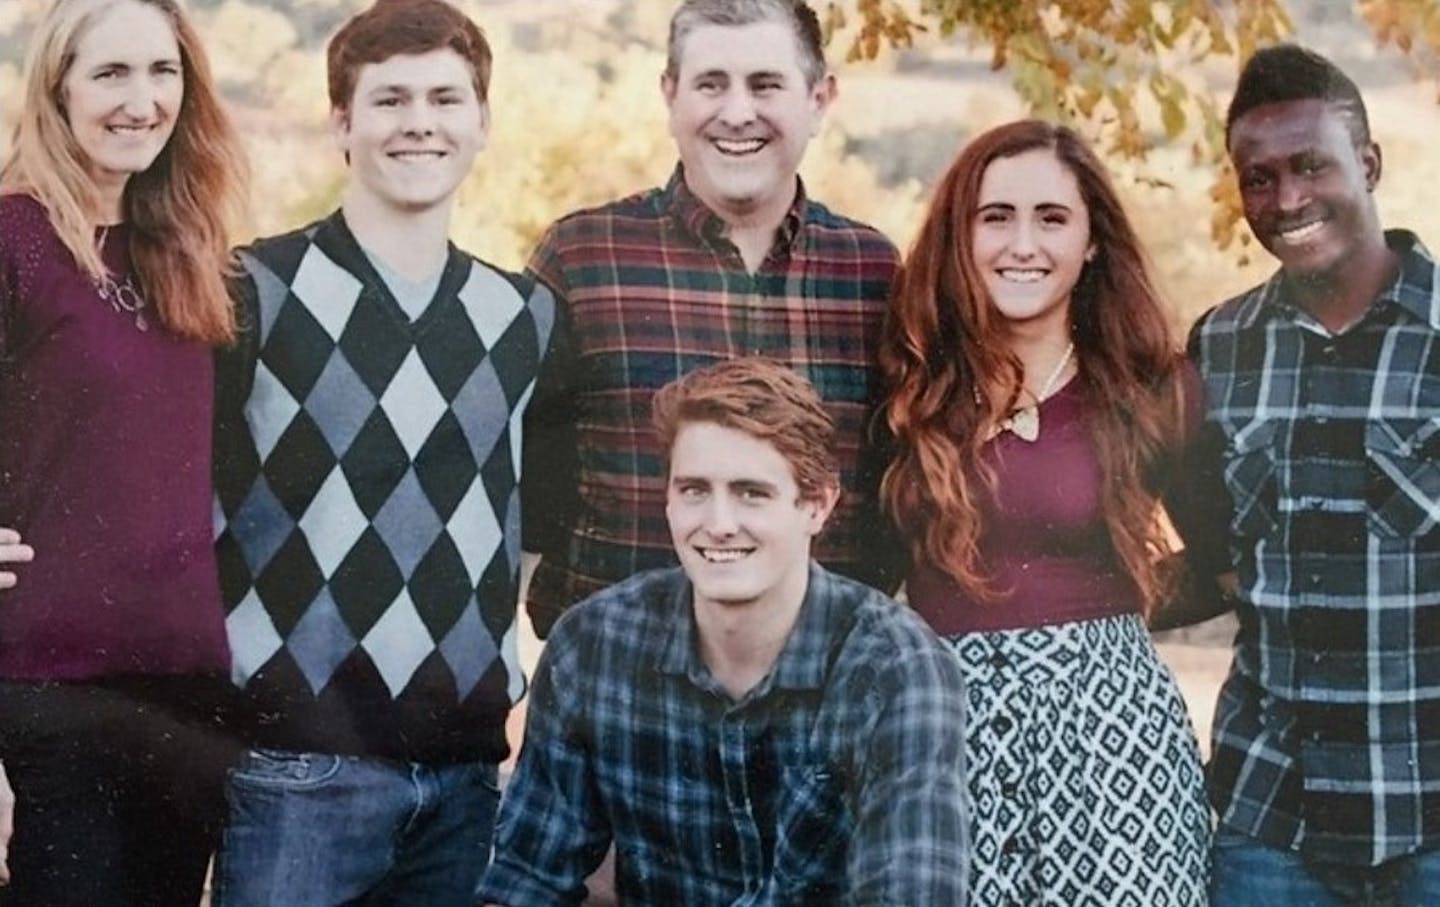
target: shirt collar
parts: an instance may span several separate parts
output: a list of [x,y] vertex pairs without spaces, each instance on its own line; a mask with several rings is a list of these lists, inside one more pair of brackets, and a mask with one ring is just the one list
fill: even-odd
[[[678,162],[664,190],[662,203],[674,218],[692,235],[703,242],[712,243],[724,240],[725,222],[690,190],[684,179],[683,164]],[[777,232],[775,246],[793,248],[803,226],[807,200],[803,180],[796,176],[796,195]]]
[[[1440,274],[1435,261],[1419,238],[1411,231],[1398,229],[1385,231],[1386,245],[1400,257],[1400,266],[1396,279],[1377,296],[1376,303],[1393,302],[1414,317],[1440,332]],[[1237,321],[1244,328],[1252,327],[1263,318],[1283,314],[1293,319],[1298,311],[1290,298],[1282,268],[1249,294],[1243,301]]]
[[[819,689],[824,686],[833,641],[837,638],[836,605],[839,599],[831,591],[830,575],[812,561],[810,565],[806,593],[794,626],[768,675],[752,692],[752,696],[774,689]],[[692,587],[677,567],[681,581],[674,585],[669,598],[670,632],[659,651],[655,666],[660,673],[703,678],[708,672],[700,657],[692,603]]]

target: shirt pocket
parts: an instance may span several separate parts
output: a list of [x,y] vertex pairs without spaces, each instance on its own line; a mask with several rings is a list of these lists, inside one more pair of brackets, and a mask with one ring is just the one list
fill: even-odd
[[1278,489],[1275,445],[1277,430],[1277,422],[1257,420],[1245,424],[1230,438],[1225,449],[1224,480],[1233,503],[1230,529],[1239,537],[1257,538],[1269,535],[1277,527]]
[[1367,521],[1371,531],[1383,538],[1407,538],[1429,534],[1435,530],[1440,519],[1440,417],[1379,419],[1366,422],[1365,441],[1368,472],[1366,496]]
[[778,812],[774,881],[779,903],[825,903],[843,887],[847,852],[854,830],[854,819],[847,807],[846,787],[840,771],[827,767],[806,765],[788,767],[783,773],[782,804]]

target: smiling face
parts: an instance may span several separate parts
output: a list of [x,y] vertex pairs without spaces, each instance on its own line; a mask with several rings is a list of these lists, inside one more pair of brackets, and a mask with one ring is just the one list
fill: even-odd
[[685,37],[677,72],[661,79],[669,114],[669,126],[683,164],[687,186],[710,208],[729,221],[761,214],[781,216],[795,198],[796,172],[806,147],[834,95],[834,80],[826,75],[810,86],[802,72],[800,51],[792,30],[782,22],[763,21],[741,26],[702,25]]
[[476,96],[471,69],[461,56],[449,48],[419,54],[403,54],[361,67],[349,109],[333,112],[333,126],[338,146],[348,155],[351,171],[351,192],[383,207],[409,212],[424,211],[450,202],[486,139],[489,112]]
[[1068,332],[1070,297],[1091,250],[1089,213],[1072,172],[1050,149],[1036,149],[1012,156],[996,158],[984,170],[972,227],[972,255],[994,306],[1014,327],[1042,331],[1057,330]]
[[148,169],[167,143],[174,130],[185,90],[180,48],[170,19],[156,7],[131,0],[120,0],[99,13],[76,43],[74,58],[61,82],[61,94],[66,120],[101,192],[116,206],[130,176]]
[[803,500],[790,465],[774,445],[744,432],[706,421],[682,424],[671,448],[666,512],[675,549],[694,590],[695,608],[777,607],[798,606],[806,587],[811,542],[834,507],[836,491],[827,489],[819,500]]
[[1246,220],[1261,245],[1274,255],[1289,274],[1298,278],[1321,279],[1338,276],[1351,256],[1362,248],[1376,245],[1381,233],[1372,193],[1380,174],[1380,149],[1372,142],[1357,145],[1343,111],[1318,98],[1268,104],[1256,107],[1236,119],[1231,128],[1230,153],[1237,174]]

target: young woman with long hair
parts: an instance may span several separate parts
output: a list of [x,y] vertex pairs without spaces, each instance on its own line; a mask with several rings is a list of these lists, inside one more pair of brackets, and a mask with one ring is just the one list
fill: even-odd
[[890,387],[884,416],[897,448],[882,488],[886,503],[908,539],[914,565],[906,585],[911,603],[960,655],[968,685],[967,754],[974,827],[971,891],[975,904],[1203,904],[1209,821],[1195,739],[1173,678],[1157,658],[1142,617],[1169,585],[1157,554],[1166,546],[1159,505],[1186,432],[1188,380],[1135,233],[1101,163],[1074,131],[1032,119],[997,128],[973,139],[943,177],[895,286],[881,361]]
[[195,904],[223,807],[221,786],[229,745],[211,729],[229,667],[212,542],[210,478],[212,347],[232,338],[236,326],[225,284],[230,224],[243,207],[243,149],[221,105],[196,33],[175,0],[57,0],[33,32],[13,150],[0,171],[0,515],[5,579],[0,592],[0,757],[16,798],[7,897],[17,904]]

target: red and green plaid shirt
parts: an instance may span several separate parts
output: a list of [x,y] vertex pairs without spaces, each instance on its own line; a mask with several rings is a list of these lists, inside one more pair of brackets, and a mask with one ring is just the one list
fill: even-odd
[[564,609],[601,588],[643,570],[675,563],[664,513],[665,491],[659,446],[650,426],[650,396],[664,384],[712,360],[762,354],[788,363],[815,385],[836,421],[843,496],[813,553],[825,566],[870,583],[892,588],[897,579],[888,544],[881,544],[877,489],[885,458],[870,438],[872,415],[882,396],[876,357],[888,291],[899,258],[893,244],[874,229],[845,218],[806,198],[802,185],[760,269],[750,273],[719,218],[688,190],[678,168],[666,186],[565,217],[551,227],[532,256],[527,270],[554,289],[561,306],[556,349],[547,363],[527,419],[524,473],[525,547],[544,555],[529,592],[531,614],[542,634]]

